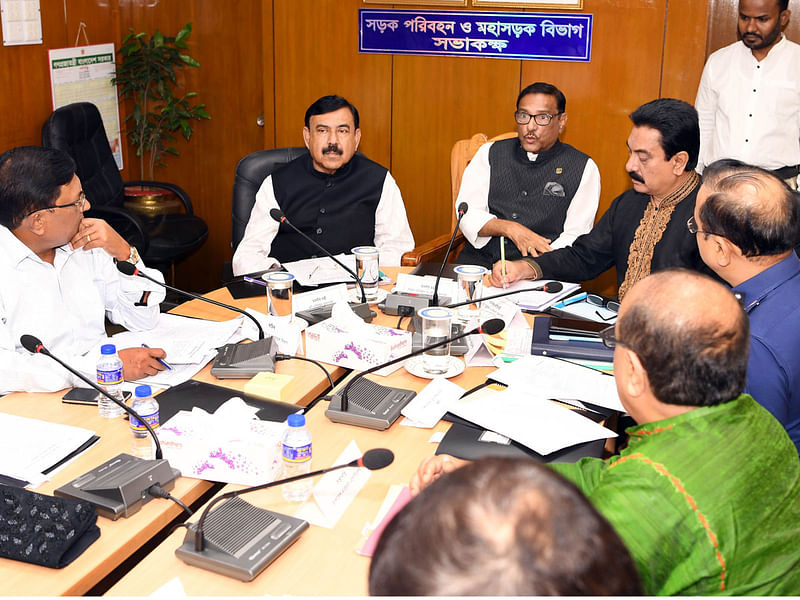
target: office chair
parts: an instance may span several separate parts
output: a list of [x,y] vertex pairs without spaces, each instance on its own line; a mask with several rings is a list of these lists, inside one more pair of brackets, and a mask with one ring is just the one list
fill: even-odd
[[[184,190],[174,184],[152,181],[137,181],[123,182],[112,153],[99,110],[93,103],[79,102],[56,109],[42,126],[42,145],[63,150],[71,156],[77,165],[77,174],[92,207],[86,216],[104,219],[130,244],[136,247],[145,263],[166,273],[176,262],[192,253],[204,243],[208,235],[208,227],[202,219],[194,215],[191,200]],[[125,186],[156,186],[170,190],[181,200],[185,213],[161,215],[152,221],[142,219],[125,208],[123,203]]]
[[[232,201],[232,224],[231,247],[234,253],[242,239],[254,205],[256,194],[266,178],[277,168],[309,152],[306,147],[288,147],[256,151],[246,156],[239,161],[235,170]],[[233,279],[231,261],[223,263],[222,278],[223,283]]]
[[[464,171],[480,147],[486,143],[518,136],[516,132],[508,132],[489,139],[484,133],[476,133],[470,138],[456,141],[451,151],[451,162],[450,166],[451,182],[451,206],[455,207]],[[401,261],[401,266],[416,266],[423,262],[441,262],[450,240],[452,230],[458,222],[454,207],[452,211],[451,231],[435,238],[416,247],[402,256]],[[465,243],[463,235],[460,231],[456,236],[448,261],[454,260]]]

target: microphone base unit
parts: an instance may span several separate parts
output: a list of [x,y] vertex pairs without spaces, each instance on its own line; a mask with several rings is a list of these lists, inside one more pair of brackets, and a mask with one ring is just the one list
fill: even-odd
[[139,511],[141,507],[153,498],[147,490],[154,485],[158,485],[166,491],[173,489],[175,481],[180,475],[179,471],[171,467],[166,459],[149,460],[122,453],[54,491],[55,496],[71,498],[90,502],[96,505],[96,511],[99,515],[112,520],[129,517]]
[[271,336],[267,338],[247,344],[227,344],[220,348],[217,356],[214,360],[211,370],[211,374],[220,379],[249,379],[261,372],[275,372],[275,358],[277,351],[277,343]]
[[[385,301],[377,306],[386,314],[393,316],[410,316],[415,315],[418,309],[425,308],[432,305],[432,296],[401,293],[393,293],[388,295]],[[439,296],[439,305],[443,306],[450,303],[450,297]]]
[[195,539],[196,523],[189,524],[183,544],[175,551],[176,556],[188,564],[221,574],[242,581],[251,581],[292,544],[309,526],[307,521],[256,507],[238,497],[232,497],[210,511],[204,525],[204,549],[200,551],[195,550]]
[[[331,318],[332,313],[333,303],[304,311],[299,311],[294,314],[303,319],[311,325],[313,325],[327,319]],[[354,313],[369,324],[378,314],[370,308],[368,303],[348,303]]]
[[341,410],[341,394],[330,395],[330,403],[325,412],[326,417],[333,422],[346,424],[370,429],[381,430],[387,429],[399,418],[401,410],[416,396],[416,392],[408,390],[380,385],[370,380],[362,378],[353,383],[348,393],[348,406],[346,411]]

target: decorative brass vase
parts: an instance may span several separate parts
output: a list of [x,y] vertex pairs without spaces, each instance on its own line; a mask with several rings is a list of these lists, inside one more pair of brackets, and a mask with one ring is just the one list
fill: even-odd
[[159,217],[168,214],[183,213],[183,202],[170,190],[163,188],[147,186],[130,186],[125,188],[125,195],[124,206],[130,211],[147,220],[155,220]]

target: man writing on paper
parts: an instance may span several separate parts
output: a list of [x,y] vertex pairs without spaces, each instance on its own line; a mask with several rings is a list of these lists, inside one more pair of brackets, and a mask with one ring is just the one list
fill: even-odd
[[800,260],[794,252],[798,227],[798,204],[793,192],[776,176],[764,170],[725,158],[706,167],[690,230],[696,234],[700,253],[707,265],[732,286],[732,291],[739,295],[750,320],[750,347],[746,391],[773,414],[784,426],[800,453]]
[[[604,460],[587,457],[574,464],[560,463],[549,466],[575,483],[618,532],[635,561],[646,595],[793,595],[800,587],[800,465],[794,445],[779,422],[749,396],[741,393],[745,384],[749,338],[747,316],[729,289],[705,275],[685,270],[666,270],[648,277],[636,284],[622,302],[617,324],[605,332],[604,341],[615,347],[614,376],[621,403],[638,425],[628,428],[629,444],[619,455]],[[410,487],[415,491],[460,463],[452,457],[436,456],[421,465]]]
[[501,258],[501,236],[508,238],[505,250],[508,259],[517,259],[524,256],[538,256],[555,248],[565,247],[592,228],[600,196],[600,175],[597,166],[590,157],[569,145],[561,142],[559,136],[567,123],[566,98],[559,89],[548,83],[536,82],[519,93],[514,116],[519,137],[482,145],[464,172],[456,206],[465,201],[470,208],[461,221],[460,228],[468,242],[457,259],[458,263],[482,265],[489,268]]
[[[0,155],[0,319],[0,394],[15,391],[55,391],[78,384],[78,380],[48,357],[30,354],[20,346],[20,337],[25,334],[35,335],[54,354],[89,377],[94,379],[95,351],[105,337],[104,317],[129,329],[143,330],[155,327],[159,316],[159,303],[164,297],[164,288],[140,278],[128,277],[118,272],[113,259],[133,262],[151,276],[163,281],[163,276],[157,271],[145,268],[138,255],[105,221],[82,217],[91,204],[83,193],[72,158],[59,150],[39,147],[19,147]],[[166,357],[163,349],[137,348],[120,349],[125,379],[135,380],[165,368],[156,359]]]
[[782,32],[790,20],[789,0],[740,0],[738,4],[738,33],[740,40],[712,53],[704,68],[695,104],[699,114],[701,147],[698,171],[719,158],[735,158],[771,171],[796,190],[800,163],[800,45],[786,39]]
[[280,225],[269,216],[272,209],[280,209],[293,224],[333,254],[348,253],[355,246],[365,245],[379,247],[381,265],[399,265],[402,254],[413,249],[414,242],[399,189],[388,170],[356,152],[361,137],[358,110],[345,99],[338,96],[325,96],[313,103],[306,112],[303,139],[310,152],[280,168],[267,177],[258,192],[243,238],[234,255],[232,264],[234,275],[265,270],[276,264],[318,256],[319,250],[286,225]]
[[[652,272],[672,267],[682,267],[707,271],[699,255],[694,237],[685,229],[686,220],[692,215],[700,181],[695,169],[699,148],[699,129],[696,109],[683,101],[671,99],[658,99],[642,105],[630,115],[633,127],[627,141],[629,156],[626,167],[634,187],[618,196],[589,233],[581,236],[569,247],[558,249],[538,257],[507,262],[505,283],[522,279],[553,279],[576,282],[593,279],[611,267],[616,267],[620,299],[638,281]],[[504,281],[501,263],[495,263],[491,278],[492,286],[502,286]]]

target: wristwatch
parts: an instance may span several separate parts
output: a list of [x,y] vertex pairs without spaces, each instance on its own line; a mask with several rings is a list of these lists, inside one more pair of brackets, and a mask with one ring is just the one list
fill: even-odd
[[133,264],[137,264],[140,260],[140,257],[137,248],[131,245],[130,248],[130,255],[127,260],[129,262]]

